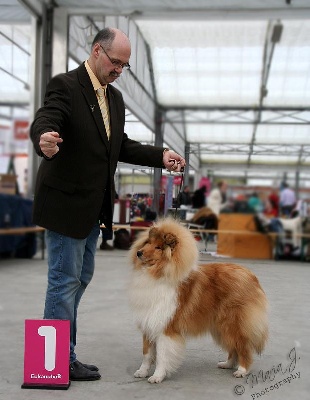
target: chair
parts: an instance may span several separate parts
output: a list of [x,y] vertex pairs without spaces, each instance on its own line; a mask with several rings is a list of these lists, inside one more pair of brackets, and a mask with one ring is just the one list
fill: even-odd
[[[185,224],[185,225],[188,229],[193,230],[194,237],[199,240],[203,241],[205,246],[205,250],[207,249],[208,233],[200,231],[205,229],[204,225],[197,224],[189,221],[188,220]],[[196,232],[194,231],[197,230]]]
[[[208,207],[202,207],[201,209],[197,210],[197,211],[194,215],[191,220],[187,222],[189,229],[208,230],[217,230],[218,228],[218,218],[216,214]],[[204,241],[206,246],[204,247],[207,247],[207,243],[210,238],[212,234],[211,234],[207,232],[199,232],[200,238]]]

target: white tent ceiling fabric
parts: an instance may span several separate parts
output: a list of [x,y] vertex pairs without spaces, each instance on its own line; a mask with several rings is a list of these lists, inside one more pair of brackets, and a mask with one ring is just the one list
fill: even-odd
[[[257,124],[254,110],[243,113],[230,113],[224,117],[222,112],[215,108],[259,107],[264,63],[264,50],[269,21],[198,21],[161,21],[157,21],[139,21],[138,25],[152,49],[154,70],[158,101],[168,108],[172,106],[187,107],[215,107],[212,111],[192,111],[183,115],[186,126],[186,138],[188,142],[199,147],[199,152],[202,163],[209,164],[214,168],[218,165],[240,164],[256,166],[267,165],[280,165],[289,169],[293,166],[309,164],[310,136],[309,128],[310,112],[304,111],[300,119],[294,119],[294,112],[283,115],[272,111],[263,111],[261,117],[262,124]],[[261,104],[266,107],[309,107],[310,103],[310,20],[288,20],[282,22],[283,28],[282,36],[274,51],[267,87],[268,93]],[[225,124],[221,124],[220,118],[224,119]]]
[[[258,105],[259,101],[263,64],[264,45],[269,21],[199,21],[199,25],[194,21],[139,21],[138,25],[152,49],[155,77],[159,102],[164,105],[192,105]],[[309,77],[310,69],[310,21],[285,21],[281,40],[275,51],[268,83],[268,95],[264,104],[272,106],[310,106],[310,81]]]

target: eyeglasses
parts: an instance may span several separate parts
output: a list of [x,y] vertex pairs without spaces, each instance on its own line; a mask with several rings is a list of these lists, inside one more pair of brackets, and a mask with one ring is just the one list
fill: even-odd
[[107,53],[104,48],[100,43],[99,45],[102,49],[105,54],[108,58],[111,63],[115,68],[130,69],[130,64],[128,63],[122,63],[118,60],[115,60],[111,59]]

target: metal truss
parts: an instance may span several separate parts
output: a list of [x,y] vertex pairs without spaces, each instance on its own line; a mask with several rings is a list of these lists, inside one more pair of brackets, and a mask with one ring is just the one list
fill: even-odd
[[[304,155],[306,157],[310,156],[310,146],[306,145],[289,145],[283,144],[274,145],[266,144],[260,143],[262,144],[256,144],[252,154],[257,155],[272,155],[279,156],[277,155],[288,156],[297,156],[302,159]],[[207,155],[210,154],[227,154],[229,158],[229,154],[246,155],[248,154],[250,144],[235,144],[215,143],[211,144],[191,143],[191,153],[198,153]]]
[[[177,124],[177,123],[196,124],[216,124],[223,125],[227,124],[232,125],[251,125],[259,123],[261,125],[294,125],[299,124],[306,125],[310,125],[310,107],[263,107],[227,106],[219,106],[213,105],[213,106],[177,108],[175,107],[170,107],[166,111],[166,122]],[[260,119],[256,116],[260,113]]]

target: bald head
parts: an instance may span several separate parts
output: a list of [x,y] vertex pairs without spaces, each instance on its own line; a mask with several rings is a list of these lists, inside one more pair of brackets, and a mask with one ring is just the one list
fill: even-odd
[[129,59],[131,54],[131,45],[129,39],[125,33],[116,28],[109,28],[107,27],[98,32],[93,41],[91,48],[91,53],[88,61],[92,70],[99,80],[102,85],[111,83],[120,76],[126,64],[129,63]]
[[92,50],[96,43],[100,43],[101,44],[108,50],[114,45],[122,44],[124,46],[131,47],[129,39],[126,34],[122,31],[116,28],[112,28],[106,27],[97,33],[93,41],[91,48],[92,48]]

